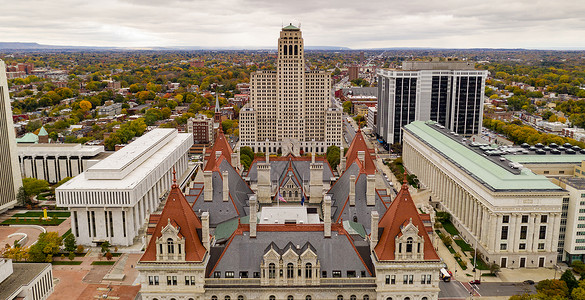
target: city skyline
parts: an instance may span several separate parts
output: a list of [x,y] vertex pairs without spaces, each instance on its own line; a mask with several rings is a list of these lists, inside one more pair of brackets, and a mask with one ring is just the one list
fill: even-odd
[[209,7],[192,1],[161,1],[107,0],[103,2],[87,3],[76,0],[62,0],[52,3],[31,0],[12,3],[3,7],[4,12],[0,20],[0,29],[3,33],[2,42],[34,42],[51,45],[127,47],[178,47],[197,46],[201,47],[272,48],[276,46],[273,40],[274,28],[291,23],[310,29],[305,37],[307,46],[333,46],[357,49],[404,47],[443,48],[514,48],[537,49],[585,49],[585,42],[573,38],[585,34],[585,20],[579,17],[585,12],[585,4],[566,1],[564,3],[516,1],[512,3],[501,1],[487,3],[476,1],[472,2],[448,1],[441,3],[440,10],[422,0],[409,3],[373,2],[367,6],[359,6],[352,2],[336,2],[335,6],[311,2],[297,2],[293,5],[277,4],[260,0],[246,1],[235,1],[223,0]]

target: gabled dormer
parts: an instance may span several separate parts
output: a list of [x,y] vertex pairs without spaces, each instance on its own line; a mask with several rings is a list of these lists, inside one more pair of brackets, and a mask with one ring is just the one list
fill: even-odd
[[419,231],[418,227],[413,224],[411,219],[405,222],[401,228],[400,233],[396,236],[395,241],[395,256],[396,260],[424,260],[424,238],[419,235]]
[[185,261],[185,240],[184,236],[180,234],[180,226],[175,222],[168,218],[167,224],[161,231],[161,235],[156,241],[156,252],[157,260],[162,261]]

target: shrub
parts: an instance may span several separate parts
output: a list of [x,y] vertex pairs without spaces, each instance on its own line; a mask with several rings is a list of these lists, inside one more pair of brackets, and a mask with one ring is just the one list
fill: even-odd
[[69,260],[74,260],[75,258],[75,253],[71,251],[68,256]]
[[82,245],[78,245],[76,250],[76,254],[77,253],[79,254],[84,252],[84,246]]
[[113,256],[111,252],[108,251],[105,255],[105,256],[108,261],[112,259]]

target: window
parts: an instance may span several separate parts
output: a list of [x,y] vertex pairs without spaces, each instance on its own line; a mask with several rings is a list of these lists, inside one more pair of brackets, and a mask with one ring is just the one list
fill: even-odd
[[350,298],[350,300],[357,300],[357,296],[355,295],[351,295]]
[[240,271],[239,276],[241,278],[248,278],[248,271]]
[[338,295],[337,298],[337,300],[343,300],[343,296],[342,295]]
[[294,297],[291,295],[290,294],[287,298],[287,300],[294,300]]
[[503,243],[501,244],[500,245],[500,250],[507,250],[507,244]]
[[327,278],[327,271],[322,271],[322,276],[320,277],[324,278]]
[[167,241],[167,253],[172,254],[174,253],[174,248],[173,241],[170,237]]
[[347,277],[349,278],[356,277],[356,271],[352,270],[349,270],[345,273],[347,273]]
[[425,284],[426,282],[426,275],[421,275],[421,284]]
[[392,297],[387,297],[386,300],[393,300]]
[[364,295],[363,298],[363,300],[370,300],[369,297],[369,295]]
[[406,251],[407,253],[411,253],[412,251],[413,240],[410,236],[407,240],[406,247]]
[[520,235],[520,239],[526,239],[527,235],[527,226],[521,226]]
[[221,272],[219,271],[215,271],[214,274],[214,278],[221,278]]
[[260,272],[254,272],[253,274],[253,278],[260,278]]
[[305,298],[305,300],[312,300],[312,297],[309,295],[308,294]]
[[185,276],[185,285],[195,285],[195,276]]
[[234,278],[234,271],[225,271],[225,278]]
[[390,284],[391,283],[392,284],[396,284],[396,275],[392,275],[391,278]]
[[305,278],[312,278],[312,265],[311,263],[307,263],[305,266]]
[[409,275],[409,284],[413,284],[413,281],[414,275]]
[[545,239],[546,237],[546,231],[547,227],[545,226],[540,226],[539,235],[539,239]]
[[522,223],[528,223],[529,216],[527,215],[522,215],[521,220]]
[[385,278],[385,284],[390,284],[390,275],[386,275]]
[[149,280],[149,285],[159,285],[159,277],[157,276],[148,276]]
[[275,279],[275,265],[274,263],[270,263],[269,266],[269,278],[273,279],[274,277]]
[[167,285],[175,285],[176,287],[177,283],[177,276],[167,276]]
[[214,296],[211,297],[211,300],[218,300],[218,297],[214,295]]
[[274,295],[270,295],[272,296],[269,296],[269,300],[276,300],[276,297]]
[[292,263],[288,263],[287,266],[287,278],[290,278],[288,279],[294,278],[294,265]]
[[426,297],[422,297],[421,300],[428,300],[428,298]]
[[540,222],[543,223],[547,223],[548,219],[548,216],[546,215],[541,215]]
[[335,271],[332,271],[332,276],[333,278],[337,278],[341,277],[341,271],[337,270],[333,270]]
[[403,275],[403,284],[408,284],[408,275]]
[[231,297],[227,295],[223,298],[226,300],[230,300],[231,298]]
[[244,300],[244,296],[242,295],[238,295],[237,300]]
[[508,236],[508,226],[502,226],[501,233],[501,239],[503,240],[507,240]]
[[502,223],[509,223],[509,216],[503,216],[502,219]]
[[538,243],[538,250],[544,250],[545,246],[545,243]]
[[524,243],[520,243],[519,246],[519,250],[525,250],[526,248],[526,244]]

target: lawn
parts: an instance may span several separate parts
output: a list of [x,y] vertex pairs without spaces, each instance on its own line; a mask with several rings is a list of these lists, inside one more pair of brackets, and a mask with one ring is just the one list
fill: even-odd
[[[12,218],[19,217],[19,218],[26,217],[43,217],[44,215],[42,211],[29,211],[25,213],[18,213],[12,216]],[[70,217],[70,212],[66,211],[47,211],[48,216],[51,217],[56,218],[54,217],[61,218],[66,218]]]
[[[477,262],[476,269],[483,270],[489,270],[489,268],[485,262],[479,257],[478,256]],[[470,260],[473,266],[473,258],[470,259],[472,260]]]
[[451,222],[450,220],[446,220],[442,222],[442,224],[444,228],[447,232],[453,236],[461,234],[459,232]]
[[116,261],[94,261],[90,264],[93,265],[111,265],[115,264]]
[[81,261],[53,261],[52,264],[55,265],[79,265],[83,262]]
[[461,239],[454,239],[454,242],[460,247],[462,251],[464,251],[468,252],[473,250],[472,247],[463,240]]
[[72,234],[71,229],[68,230],[68,231],[61,236],[64,240],[65,238],[66,237],[71,234]]
[[60,224],[67,219],[61,219],[55,218],[48,220],[39,220],[39,218],[35,218],[19,219],[12,218],[10,219],[3,221],[5,222],[0,223],[2,225],[40,225],[55,226]]

